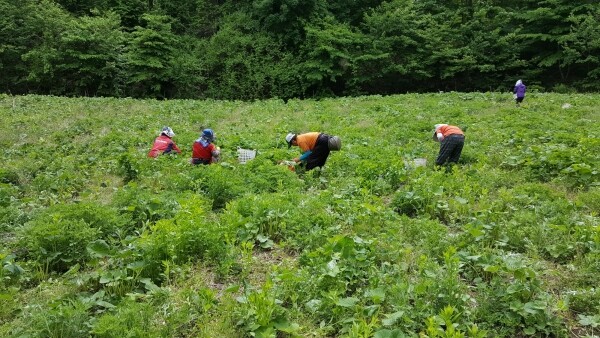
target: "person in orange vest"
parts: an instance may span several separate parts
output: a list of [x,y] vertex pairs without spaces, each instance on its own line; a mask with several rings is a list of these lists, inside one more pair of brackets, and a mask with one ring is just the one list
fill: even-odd
[[170,127],[164,127],[161,131],[159,135],[155,140],[153,146],[149,152],[147,157],[155,158],[162,154],[182,153],[181,151],[172,139],[176,135]]
[[203,164],[208,165],[208,164],[215,163],[219,161],[220,153],[220,149],[213,144],[215,137],[215,132],[211,129],[204,129],[201,134],[200,138],[195,141],[192,148],[192,158],[191,163],[195,165],[199,164]]
[[463,131],[459,127],[446,124],[435,124],[433,136],[433,140],[440,143],[440,150],[436,161],[436,165],[442,165],[446,163],[455,163],[459,160],[464,144],[465,136]]
[[288,133],[286,136],[286,140],[289,149],[292,146],[299,146],[303,153],[300,157],[293,159],[297,163],[301,163],[305,164],[305,168],[307,171],[317,167],[323,167],[325,164],[330,153],[329,144],[330,136],[326,134],[317,132],[311,132],[307,133],[301,134]]

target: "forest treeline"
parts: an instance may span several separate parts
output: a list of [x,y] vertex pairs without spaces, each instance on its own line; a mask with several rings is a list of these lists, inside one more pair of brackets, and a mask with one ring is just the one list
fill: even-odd
[[560,91],[600,91],[600,6],[593,0],[294,0],[0,0],[0,92],[16,94],[30,93],[73,96],[236,99],[291,98],[439,91],[507,91],[520,77],[532,89]]

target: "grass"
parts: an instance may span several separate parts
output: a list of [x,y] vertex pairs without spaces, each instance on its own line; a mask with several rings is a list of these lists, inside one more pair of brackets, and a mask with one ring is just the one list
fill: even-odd
[[[275,336],[306,337],[437,337],[594,336],[600,321],[600,296],[596,283],[600,275],[599,188],[600,148],[600,95],[531,93],[518,109],[508,93],[438,93],[311,100],[216,101],[0,96],[0,120],[6,129],[0,136],[3,168],[0,172],[0,255],[3,267],[0,280],[0,296],[6,304],[0,314],[0,336],[113,336],[115,331],[152,336],[213,337]],[[342,137],[342,151],[332,153],[324,169],[294,173],[276,162],[298,156],[298,148],[288,149],[283,137],[289,132],[321,131]],[[430,139],[434,123],[458,124],[466,131],[466,141],[459,165],[446,169],[433,166],[439,145]],[[203,127],[214,128],[224,161],[211,167],[193,167],[188,164],[193,142]],[[150,159],[145,157],[160,128],[171,126],[183,155]],[[80,229],[103,228],[96,238],[56,232],[56,225],[77,221]],[[257,149],[258,157],[246,165],[237,164],[237,148]],[[113,217],[100,223],[86,208]],[[426,158],[426,167],[405,166],[416,158]],[[49,259],[57,269],[40,274]],[[124,295],[110,290],[131,290]]]

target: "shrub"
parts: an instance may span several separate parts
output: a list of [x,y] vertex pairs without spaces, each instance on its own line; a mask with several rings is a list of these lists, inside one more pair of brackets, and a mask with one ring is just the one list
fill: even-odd
[[316,250],[302,254],[300,261],[301,265],[307,267],[312,271],[314,276],[318,281],[318,289],[325,291],[329,291],[336,290],[346,295],[350,295],[360,287],[368,285],[373,271],[376,265],[376,259],[371,248],[372,242],[364,240],[358,237],[351,238],[343,235],[337,235],[328,239],[326,244]]
[[331,195],[327,194],[308,197],[289,193],[248,195],[233,202],[227,207],[221,219],[223,223],[237,231],[237,237],[239,241],[255,241],[261,246],[265,248],[270,245],[268,240],[284,243],[289,250],[304,250],[320,246],[328,236],[335,232],[334,227],[335,215],[326,209],[332,205],[328,202]]
[[19,176],[16,172],[6,169],[0,169],[0,183],[18,185],[19,183]]
[[35,306],[33,311],[26,319],[26,323],[21,327],[16,327],[14,331],[15,337],[68,337],[77,338],[89,337],[89,327],[90,317],[88,313],[89,305],[77,300],[68,300],[60,302],[50,303],[47,307]]
[[152,304],[146,303],[138,303],[131,301],[125,301],[114,310],[109,313],[102,314],[94,323],[91,329],[91,333],[96,337],[101,338],[140,337],[162,337],[160,331],[153,327],[153,318],[155,313],[155,309]]
[[88,257],[86,249],[87,245],[95,240],[100,236],[112,234],[115,229],[121,225],[122,219],[111,209],[84,203],[80,204],[57,205],[42,211],[29,222],[24,227],[20,232],[19,247],[26,249],[28,255],[44,267],[44,271],[53,271],[62,272],[67,270],[76,263],[85,263]]
[[19,192],[16,187],[9,184],[0,183],[0,232],[9,231],[13,228],[22,224],[26,221],[28,216],[18,208],[18,196]]
[[278,165],[271,160],[261,157],[250,161],[240,168],[239,172],[244,183],[245,192],[251,192],[256,194],[282,191],[298,189],[302,187],[302,182],[295,173],[289,170],[286,166]]
[[227,241],[230,236],[227,227],[223,227],[208,217],[209,202],[201,197],[192,195],[181,202],[181,208],[173,219],[159,220],[138,238],[132,245],[139,251],[136,256],[144,261],[144,275],[158,282],[161,278],[160,273],[165,261],[169,262],[182,263],[199,260],[208,265],[217,266],[226,260],[228,254]]
[[173,217],[179,208],[179,204],[176,201],[178,194],[168,191],[162,192],[157,194],[153,193],[148,189],[133,182],[131,182],[122,189],[118,191],[114,198],[113,203],[130,221],[122,233],[127,234],[131,234],[136,230],[140,230],[146,223],[153,223],[161,219],[168,219]]
[[234,172],[234,169],[218,165],[212,165],[208,166],[197,166],[194,170],[193,176],[195,180],[195,185],[198,192],[212,200],[212,209],[216,210],[224,208],[226,203],[238,197],[244,193],[245,189],[245,184],[242,178]]

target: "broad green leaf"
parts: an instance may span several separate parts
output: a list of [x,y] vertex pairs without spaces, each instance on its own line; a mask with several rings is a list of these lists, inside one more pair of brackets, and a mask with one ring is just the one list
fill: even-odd
[[397,312],[389,314],[386,314],[384,319],[382,320],[382,324],[385,326],[391,326],[397,322],[404,314],[404,311],[397,311]]
[[359,301],[359,299],[354,297],[346,297],[348,298],[343,298],[338,300],[336,303],[336,305],[344,307],[352,307],[358,303]]
[[93,257],[101,258],[112,255],[111,250],[108,244],[103,240],[99,239],[91,243],[87,248],[88,253]]

